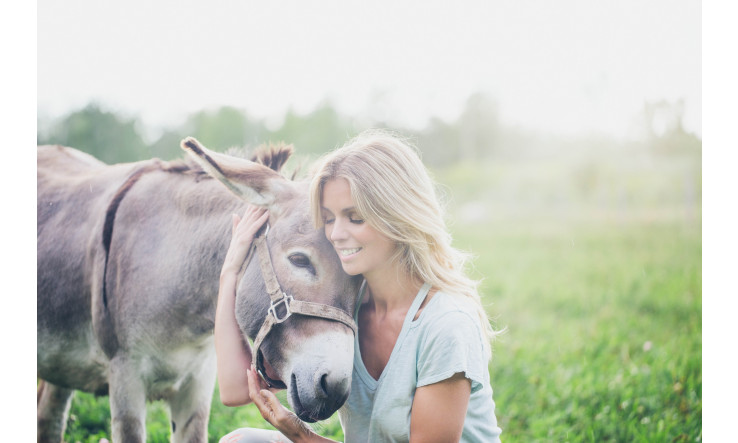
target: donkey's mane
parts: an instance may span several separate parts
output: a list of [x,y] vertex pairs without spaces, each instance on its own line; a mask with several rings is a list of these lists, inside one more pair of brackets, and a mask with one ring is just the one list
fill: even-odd
[[[233,147],[228,149],[225,153],[232,156],[242,158],[247,158],[251,161],[268,167],[271,169],[284,175],[283,167],[294,152],[293,146],[280,142],[275,144],[271,143],[260,145],[249,154],[245,148]],[[168,172],[190,174],[195,174],[199,180],[212,178],[204,169],[187,155],[185,158],[171,161],[165,163],[162,168]],[[294,180],[294,174],[289,179]]]

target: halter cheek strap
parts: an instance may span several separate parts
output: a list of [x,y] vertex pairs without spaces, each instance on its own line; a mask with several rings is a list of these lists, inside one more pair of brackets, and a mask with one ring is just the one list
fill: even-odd
[[272,379],[267,376],[263,364],[263,357],[260,346],[275,324],[282,323],[294,314],[322,318],[343,323],[351,329],[356,337],[357,331],[355,320],[344,311],[329,305],[299,300],[295,300],[293,296],[286,294],[278,283],[266,242],[267,225],[265,233],[254,239],[255,249],[258,256],[262,275],[271,302],[265,319],[254,341],[254,352],[256,359],[256,366],[257,370],[270,387],[283,389],[287,386],[281,381]]

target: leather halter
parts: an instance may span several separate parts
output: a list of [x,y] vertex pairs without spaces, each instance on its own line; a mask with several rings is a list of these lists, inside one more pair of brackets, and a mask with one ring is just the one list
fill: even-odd
[[[333,306],[300,300],[296,300],[293,296],[285,293],[277,281],[269,251],[266,242],[266,237],[270,226],[267,224],[263,234],[255,236],[253,243],[258,256],[262,275],[270,301],[270,305],[265,319],[254,341],[254,352],[257,370],[270,387],[285,389],[286,385],[281,381],[272,379],[267,376],[263,364],[263,358],[260,348],[263,341],[269,333],[274,325],[285,321],[294,314],[322,318],[343,323],[351,329],[356,337],[357,327],[353,318],[344,311]],[[245,267],[253,256],[253,248],[244,264]]]

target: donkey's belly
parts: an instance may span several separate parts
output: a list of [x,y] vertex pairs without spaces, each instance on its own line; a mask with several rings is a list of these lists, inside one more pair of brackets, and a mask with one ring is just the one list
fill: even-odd
[[141,377],[145,383],[148,400],[165,400],[173,397],[183,390],[188,389],[189,384],[202,378],[209,379],[215,367],[215,359],[214,338],[212,334],[207,334],[189,343],[170,349],[146,350],[140,349],[138,353],[141,357],[138,363]]
[[56,334],[43,330],[38,330],[37,345],[37,376],[57,386],[101,394],[107,394],[107,386],[108,360],[97,344],[89,326],[73,331],[67,331],[63,334]]

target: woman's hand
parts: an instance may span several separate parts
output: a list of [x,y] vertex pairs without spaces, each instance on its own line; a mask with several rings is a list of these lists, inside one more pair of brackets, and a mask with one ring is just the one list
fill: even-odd
[[249,205],[245,211],[243,217],[233,214],[232,219],[233,223],[231,240],[221,272],[221,275],[231,272],[237,274],[242,266],[251,247],[255,233],[264,225],[270,215],[265,208]]
[[258,388],[264,384],[253,365],[247,372],[248,380],[250,399],[258,408],[263,418],[288,438],[294,442],[308,441],[316,436],[319,441],[330,441],[319,437],[294,414],[282,405],[277,397],[269,390]]

